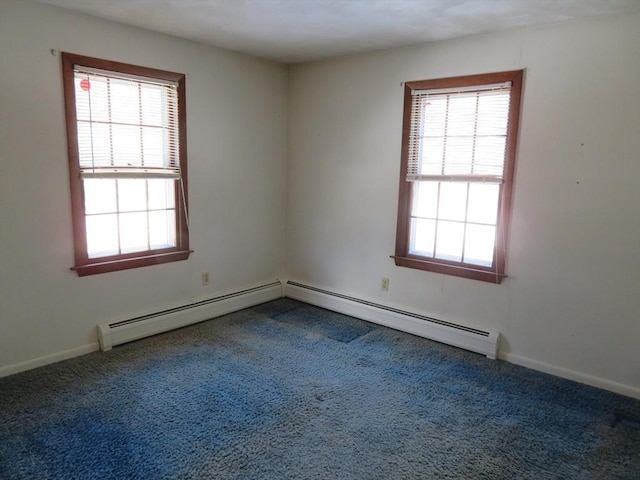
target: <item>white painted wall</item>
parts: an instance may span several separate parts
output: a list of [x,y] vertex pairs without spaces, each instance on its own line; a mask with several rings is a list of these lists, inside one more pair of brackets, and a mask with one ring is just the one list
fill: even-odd
[[[459,39],[296,66],[290,70],[287,238],[289,279],[483,329],[497,329],[503,334],[502,358],[623,392],[640,393],[640,16],[632,15],[537,29],[531,29]],[[394,254],[401,129],[403,81],[527,68],[516,175],[507,278],[501,286],[395,266],[389,255]],[[380,292],[380,278],[390,277],[390,292]]]
[[[267,61],[112,23],[24,0],[1,0],[0,7],[0,370],[35,364],[42,357],[86,352],[97,346],[96,324],[270,281],[281,276],[284,264],[287,67]],[[60,59],[48,50],[52,49],[186,73],[191,237],[192,257],[187,261],[80,278],[68,268],[73,265],[72,234]],[[212,273],[209,287],[200,286],[200,271]]]

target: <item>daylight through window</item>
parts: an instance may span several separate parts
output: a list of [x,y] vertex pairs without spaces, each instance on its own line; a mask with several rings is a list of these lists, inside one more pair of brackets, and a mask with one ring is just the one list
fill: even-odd
[[186,156],[184,152],[184,107],[180,100],[184,98],[184,75],[71,55],[63,54],[72,196],[76,250],[76,269],[80,275],[154,264],[184,259],[188,254],[186,183]]
[[405,94],[405,125],[403,131],[402,177],[401,181],[396,252],[396,264],[499,283],[504,275],[506,236],[513,169],[522,73],[518,71],[495,74],[407,83]]

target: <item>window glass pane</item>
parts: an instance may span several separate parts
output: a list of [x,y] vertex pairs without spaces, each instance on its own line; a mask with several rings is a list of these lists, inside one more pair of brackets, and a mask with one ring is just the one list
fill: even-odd
[[425,256],[433,257],[433,253],[435,236],[435,228],[436,224],[435,220],[415,219],[412,219],[411,233],[410,253]]
[[149,213],[149,231],[150,249],[168,248],[176,245],[175,232],[175,212],[172,210],[164,211],[155,211]]
[[134,82],[116,79],[110,79],[111,122],[134,124],[140,124],[140,118],[138,88]]
[[464,224],[455,222],[441,221],[437,221],[437,229],[436,250],[435,257],[441,259],[453,261],[462,261],[462,256],[464,229]]
[[116,189],[116,180],[112,179],[83,179],[85,206],[85,210],[86,214],[113,213],[117,212]]
[[464,221],[467,202],[467,183],[455,182],[442,182],[440,185],[440,190],[438,218],[448,220]]
[[143,212],[141,213],[125,213],[119,215],[120,227],[120,242],[122,253],[128,253],[137,251],[148,250],[148,237],[147,214]]
[[490,135],[506,135],[508,117],[510,92],[486,92],[479,95],[478,104],[477,135],[481,136]]
[[75,78],[76,115],[78,120],[89,121],[108,121],[109,117],[108,98],[107,94],[106,79],[89,75],[76,73]]
[[117,215],[113,214],[107,215],[86,216],[87,250],[89,258],[94,258],[104,256],[119,254],[118,245],[118,234]]
[[83,122],[78,122],[77,129],[78,135],[79,163],[81,167],[102,166],[107,166],[111,165],[111,150],[109,126],[104,124]]
[[499,193],[500,185],[492,184],[470,183],[469,188],[469,198],[467,216],[467,221],[477,223],[484,223],[494,225],[496,224],[498,205]]
[[447,136],[473,136],[475,129],[476,94],[459,94],[449,96],[449,107],[447,121]]
[[138,166],[142,165],[141,138],[140,127],[135,127],[124,125],[111,125],[114,162],[116,165],[129,166]]
[[98,121],[109,121],[109,108],[107,79],[93,76],[90,79],[90,87],[88,91],[90,99],[91,115],[91,120],[95,122]]
[[419,217],[426,217],[435,219],[437,214],[438,188],[439,182],[418,181],[413,183],[413,205],[412,216]]
[[165,165],[164,156],[164,143],[163,132],[161,128],[153,127],[142,127],[142,141],[144,156],[144,166],[152,166],[156,167]]
[[141,85],[141,105],[142,123],[146,125],[163,126],[163,93],[162,91],[164,87],[149,85]]
[[466,232],[464,258],[464,262],[477,265],[486,266],[491,266],[493,262],[493,258],[495,239],[495,227],[482,225],[467,224]]
[[74,79],[76,110],[76,116],[77,120],[90,120],[90,98],[89,94],[90,82],[87,75],[76,73]]
[[440,97],[430,97],[425,99],[423,104],[423,135],[426,137],[443,137],[445,132],[447,100],[445,96]]
[[174,196],[176,180],[152,179],[148,179],[148,194],[149,208],[150,210],[163,209],[170,209],[175,208]]
[[476,139],[475,154],[474,173],[479,174],[498,175],[502,175],[505,155],[506,141],[506,137],[501,137],[494,136],[490,137],[479,137]]
[[444,174],[467,174],[471,173],[471,168],[473,160],[473,148],[474,140],[472,136],[467,137],[447,137],[446,148]]
[[117,179],[119,212],[138,211],[147,210],[147,204],[146,179]]
[[421,147],[421,158],[420,173],[436,175],[442,174],[445,149],[444,151],[444,147],[445,144],[443,136],[439,138],[426,138],[422,140]]

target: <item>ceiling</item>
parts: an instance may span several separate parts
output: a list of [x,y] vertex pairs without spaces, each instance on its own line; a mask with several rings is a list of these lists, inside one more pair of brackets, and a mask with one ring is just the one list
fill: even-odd
[[318,60],[336,56],[510,29],[563,22],[603,15],[640,11],[640,0],[38,0],[44,3],[111,20],[285,63],[295,63]]

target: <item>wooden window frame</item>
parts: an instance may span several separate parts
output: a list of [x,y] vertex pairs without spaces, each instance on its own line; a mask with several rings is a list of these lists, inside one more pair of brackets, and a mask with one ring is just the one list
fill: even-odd
[[[178,73],[67,53],[62,53],[62,64],[67,137],[74,247],[74,266],[70,268],[81,276],[117,271],[171,262],[186,260],[190,256],[187,216],[188,207],[186,109],[185,75]],[[179,147],[179,161],[182,181],[175,181],[176,247],[151,250],[93,258],[89,258],[87,249],[84,192],[80,171],[75,95],[74,70],[75,65],[111,71],[115,74],[126,74],[175,82],[177,86],[178,103]]]
[[[411,268],[498,284],[506,277],[505,269],[513,185],[524,70],[511,71],[406,82],[404,90],[404,103],[400,179],[395,253],[392,257],[396,265]],[[409,156],[409,145],[411,126],[412,90],[449,89],[497,84],[511,81],[511,95],[506,143],[504,171],[504,179],[500,189],[493,261],[493,266],[486,267],[411,254],[409,250],[411,221],[410,222],[414,182],[406,181]]]

